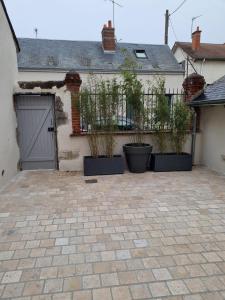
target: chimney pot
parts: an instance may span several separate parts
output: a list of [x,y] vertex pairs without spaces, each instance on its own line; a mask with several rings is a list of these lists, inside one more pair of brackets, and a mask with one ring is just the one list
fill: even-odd
[[110,19],[108,22],[108,28],[112,28],[112,21]]

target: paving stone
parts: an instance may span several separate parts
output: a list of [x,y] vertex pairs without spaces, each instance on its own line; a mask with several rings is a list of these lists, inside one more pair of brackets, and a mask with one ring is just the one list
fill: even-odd
[[188,272],[190,277],[198,277],[205,276],[206,274],[200,265],[187,265],[189,266],[185,266],[185,268]]
[[136,240],[132,241],[134,242],[135,247],[140,248],[147,247],[148,245],[148,241],[144,239],[140,239],[142,240]]
[[45,281],[44,292],[45,293],[51,293],[62,292],[63,284],[63,279],[48,279]]
[[37,268],[40,267],[46,267],[51,266],[53,258],[50,256],[48,257],[43,257],[37,258],[36,262],[36,266]]
[[104,274],[101,274],[101,278],[102,286],[104,287],[108,286],[112,286],[119,285],[119,282],[117,273],[108,273]]
[[61,246],[68,245],[69,241],[69,239],[67,238],[56,238],[55,243],[56,246]]
[[136,274],[138,282],[142,283],[146,282],[150,282],[155,281],[155,278],[152,273],[151,270],[137,270]]
[[113,300],[130,300],[132,299],[129,291],[129,288],[125,286],[121,287],[113,287],[112,290]]
[[63,246],[62,249],[62,254],[71,254],[76,253],[76,246],[75,245],[72,245],[68,246]]
[[172,277],[168,270],[165,268],[162,268],[158,269],[152,269],[153,275],[155,276],[156,280],[162,281],[164,280],[168,280],[172,279]]
[[4,276],[3,275],[2,284],[10,283],[14,283],[19,282],[22,274],[22,271],[8,271],[10,272],[6,272]]
[[92,264],[88,263],[84,264],[77,264],[76,267],[75,271],[77,275],[86,275],[93,274],[93,268]]
[[218,256],[215,252],[209,252],[205,253],[202,253],[202,255],[206,258],[208,262],[218,262],[223,260],[222,258]]
[[25,285],[23,293],[24,296],[31,296],[35,295],[42,294],[44,283],[44,281],[29,281],[31,282],[27,282]]
[[201,264],[201,266],[207,274],[208,275],[217,275],[222,274],[222,272],[219,268],[215,263],[210,263],[206,264]]
[[151,296],[147,285],[145,284],[141,284],[139,285],[132,285],[131,284],[130,289],[133,299],[149,299]]
[[10,284],[6,285],[3,293],[3,298],[7,298],[11,299],[22,296],[23,289],[24,287],[24,283],[12,283],[14,284]]
[[119,272],[118,275],[119,280],[120,284],[129,284],[138,283],[138,278],[137,280],[136,272],[134,271],[129,271],[127,272]]
[[121,260],[126,259],[130,259],[131,257],[130,251],[128,250],[117,250],[116,253],[117,259]]
[[[59,256],[54,256],[53,259],[52,265],[55,266],[65,265],[68,264],[69,260],[69,259],[68,255],[57,255]],[[72,263],[71,261],[70,263]]]
[[93,300],[98,300],[102,299],[107,300],[112,300],[111,292],[109,288],[104,288],[100,289],[94,289],[93,292]]
[[26,281],[39,280],[40,276],[40,271],[41,273],[40,269],[26,269],[28,270],[23,270],[21,278],[21,281],[28,282]]
[[5,260],[11,259],[14,253],[14,251],[1,251],[0,254],[0,261]]
[[[73,300],[93,300],[92,296],[92,292],[90,291],[75,291],[73,294]],[[102,299],[104,299],[103,297]],[[99,300],[101,300],[100,298]]]
[[61,299],[66,300],[72,300],[72,293],[60,293],[58,294],[53,294],[52,296],[52,300],[63,300]]
[[40,274],[40,279],[45,279],[56,278],[57,276],[58,271],[57,267],[48,267],[46,268],[42,268]]
[[80,290],[81,288],[81,278],[79,277],[68,277],[70,278],[65,278],[64,280],[63,291],[71,291]]
[[185,283],[191,292],[194,293],[206,292],[207,290],[207,289],[201,280],[202,279],[196,278],[190,278],[192,279],[188,279],[184,280]]
[[113,251],[105,251],[101,252],[101,255],[102,261],[110,261],[115,260],[115,252]]
[[168,289],[168,288],[164,282],[157,282],[153,283],[150,283],[149,286],[151,293],[153,297],[160,297],[169,296],[170,294],[169,290]]
[[176,281],[171,281],[167,282],[167,284],[171,293],[173,294],[171,295],[178,295],[189,294],[189,292],[185,284],[182,280],[174,280]]
[[86,276],[83,276],[83,288],[85,289],[96,288],[100,287],[100,280],[99,275],[90,275]]

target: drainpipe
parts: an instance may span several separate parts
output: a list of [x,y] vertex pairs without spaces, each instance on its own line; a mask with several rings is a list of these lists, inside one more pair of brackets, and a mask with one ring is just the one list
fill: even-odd
[[194,165],[195,150],[196,140],[197,124],[197,115],[195,109],[192,109],[193,111],[192,129],[192,138],[191,147],[192,161],[192,165]]

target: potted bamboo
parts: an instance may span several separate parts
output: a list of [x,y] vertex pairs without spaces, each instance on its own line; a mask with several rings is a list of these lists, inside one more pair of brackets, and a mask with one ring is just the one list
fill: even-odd
[[91,155],[84,157],[84,176],[121,174],[124,173],[124,158],[120,155],[114,155],[115,139],[115,131],[117,130],[117,126],[115,123],[115,116],[117,107],[119,100],[119,87],[115,79],[111,81],[100,81],[96,82],[94,90],[95,96],[93,100],[93,89],[84,89],[81,93],[81,103],[82,115],[86,124],[88,129],[87,136],[89,143]]
[[143,132],[147,115],[146,109],[142,100],[143,94],[143,87],[141,81],[137,77],[136,73],[129,71],[123,71],[123,80],[124,78],[123,87],[123,92],[126,98],[127,113],[132,120],[134,124],[134,128],[135,132],[131,135],[132,139],[132,142],[124,145],[123,149],[130,172],[138,173],[142,173],[146,171],[148,167],[149,162],[152,149],[152,145],[144,143],[144,132]]
[[[180,171],[188,171],[192,170],[192,158],[191,154],[186,153],[182,152],[184,144],[185,144],[190,126],[191,114],[190,110],[185,103],[181,99],[177,99],[173,107],[174,108],[170,108],[167,98],[165,95],[164,81],[160,80],[156,89],[155,90],[157,97],[157,104],[155,110],[155,140],[159,150],[158,154],[153,152],[151,160],[151,169],[157,172]],[[169,152],[167,151],[169,143],[171,144],[173,152]]]

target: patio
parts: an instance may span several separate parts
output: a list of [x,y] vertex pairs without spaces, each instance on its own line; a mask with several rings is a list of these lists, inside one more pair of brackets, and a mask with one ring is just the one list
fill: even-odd
[[225,178],[205,169],[197,168],[193,172],[169,173],[146,173],[138,175],[127,173],[123,175],[95,177],[99,182],[87,184],[84,177],[77,173],[68,173],[48,171],[21,172],[0,195],[0,299],[38,300],[42,299],[113,300],[143,299],[194,300],[216,300],[225,299]]

